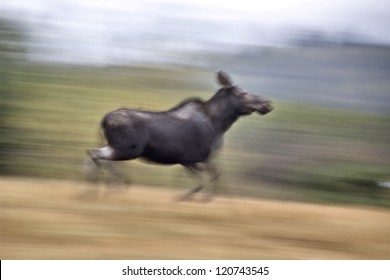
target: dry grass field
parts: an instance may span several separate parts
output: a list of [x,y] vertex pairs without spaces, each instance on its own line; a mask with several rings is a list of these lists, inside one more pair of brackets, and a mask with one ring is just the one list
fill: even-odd
[[388,209],[347,207],[309,204],[290,202],[221,197],[210,203],[185,202],[173,204],[173,198],[186,189],[170,190],[136,185],[125,191],[100,192],[97,196],[79,196],[87,187],[83,183],[66,181],[12,178],[0,178],[1,224],[1,238],[0,259],[7,259],[390,259],[390,214]]

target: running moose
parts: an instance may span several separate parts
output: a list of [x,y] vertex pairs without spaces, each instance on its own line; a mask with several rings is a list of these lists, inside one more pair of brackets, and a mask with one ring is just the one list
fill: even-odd
[[[242,116],[249,115],[254,112],[264,115],[273,110],[271,102],[265,98],[242,91],[239,87],[235,86],[227,73],[220,70],[217,74],[217,80],[222,87],[207,101],[196,98],[187,99],[168,111],[155,112],[127,109],[123,108],[107,113],[102,120],[101,125],[107,145],[101,148],[87,150],[94,167],[94,174],[101,166],[100,160],[121,161],[142,158],[152,162],[163,164],[179,164],[183,166],[191,173],[200,178],[200,171],[207,171],[210,176],[210,183],[214,182],[213,194],[216,194],[216,183],[219,173],[215,165],[211,163],[212,156],[217,149],[221,147],[224,133]],[[186,200],[205,186],[201,184],[182,195],[178,200]]]

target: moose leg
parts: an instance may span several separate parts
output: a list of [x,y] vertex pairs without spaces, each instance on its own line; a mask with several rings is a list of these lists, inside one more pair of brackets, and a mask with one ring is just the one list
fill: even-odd
[[101,159],[110,160],[115,160],[114,151],[114,149],[109,146],[104,146],[106,147],[95,149],[93,149],[87,150],[87,152],[90,157],[94,162],[96,165],[101,166],[99,161],[97,160]]
[[103,169],[107,171],[107,175],[105,178],[105,182],[107,186],[111,187],[111,186],[115,187],[126,188],[128,187],[128,181],[126,180],[125,179],[119,162],[109,161],[105,160],[107,161],[102,162]]
[[95,181],[98,181],[99,174],[99,170],[104,170],[108,173],[105,179],[107,185],[115,185],[126,186],[130,184],[131,180],[126,179],[125,176],[123,176],[121,167],[117,161],[121,161],[133,159],[139,155],[139,151],[133,151],[129,149],[117,149],[110,146],[106,146],[101,148],[87,150],[87,152],[90,157],[89,161],[94,167],[95,172],[94,176],[96,177]]
[[201,176],[199,172],[201,170],[195,165],[187,165],[189,166],[184,166],[189,173],[194,177],[197,178],[195,179],[201,183],[192,189],[186,192],[182,195],[178,197],[177,201],[183,201],[188,200],[196,193],[200,191],[204,188],[204,184]]
[[98,182],[99,180],[99,173],[102,167],[103,167],[99,160],[102,159],[111,159],[113,156],[113,149],[108,146],[102,148],[94,149],[87,150],[87,154],[88,154],[90,158],[86,161],[85,168],[86,173],[88,180],[94,182]]
[[85,175],[88,182],[97,183],[98,181],[99,167],[91,158],[87,158],[84,162],[83,167],[83,172]]
[[203,197],[203,201],[207,202],[208,201],[209,201],[215,196],[217,192],[218,182],[220,176],[220,172],[216,166],[216,165],[211,163],[207,163],[205,169],[208,173],[210,177],[209,185],[210,183],[212,186],[212,190]]
[[112,162],[102,162],[99,160],[106,160],[111,161],[116,159],[115,156],[114,149],[109,146],[104,146],[106,147],[100,148],[87,150],[88,155],[89,155],[93,165],[94,165],[93,169],[89,168],[90,172],[87,175],[91,182],[91,179],[96,182],[99,181],[99,171],[102,169],[107,171],[108,175],[106,178],[106,183],[109,185],[115,181],[120,177],[118,172]]

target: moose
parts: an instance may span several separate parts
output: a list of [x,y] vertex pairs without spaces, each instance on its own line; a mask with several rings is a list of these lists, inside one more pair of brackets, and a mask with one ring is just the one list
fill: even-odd
[[[162,164],[179,164],[196,177],[201,178],[200,173],[206,171],[210,177],[209,184],[214,183],[214,187],[210,197],[216,193],[219,172],[212,160],[215,151],[221,147],[224,133],[242,116],[249,115],[255,112],[264,115],[272,111],[273,107],[270,101],[260,96],[248,93],[233,84],[232,80],[226,72],[221,71],[217,72],[217,80],[222,87],[207,101],[197,98],[189,98],[167,111],[155,112],[122,108],[108,113],[102,118],[101,125],[104,137],[107,143],[104,147],[86,150],[96,171],[102,167],[101,161],[123,161],[141,158],[151,162]],[[202,190],[205,184],[201,183],[178,198],[179,201],[188,199],[194,194]]]

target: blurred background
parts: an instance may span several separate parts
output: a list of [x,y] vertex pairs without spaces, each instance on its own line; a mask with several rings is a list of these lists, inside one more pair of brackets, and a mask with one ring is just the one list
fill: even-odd
[[[84,180],[82,169],[86,149],[99,146],[99,123],[105,113],[120,107],[165,110],[190,96],[210,97],[218,88],[215,82],[215,71],[222,69],[230,73],[236,83],[250,92],[265,96],[274,101],[275,111],[265,117],[253,116],[244,118],[227,133],[224,147],[217,157],[223,174],[222,185],[227,185],[236,195],[296,200],[389,206],[389,162],[390,10],[387,0],[360,1],[348,0],[336,1],[282,0],[266,1],[229,1],[163,0],[124,1],[83,0],[77,1],[43,0],[13,0],[0,3],[0,175],[5,176],[57,178],[78,181]],[[134,183],[146,185],[181,186],[187,182],[177,167],[147,166],[136,161],[125,165],[126,174]]]

